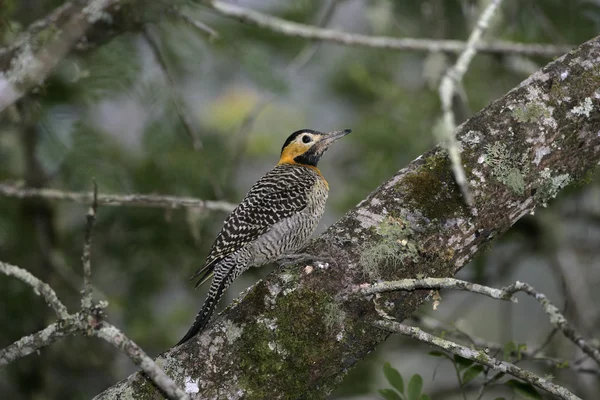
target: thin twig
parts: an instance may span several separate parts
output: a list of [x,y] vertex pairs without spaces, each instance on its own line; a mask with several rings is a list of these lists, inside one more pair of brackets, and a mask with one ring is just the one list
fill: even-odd
[[[432,331],[439,332],[446,339],[464,343],[471,348],[482,350],[489,354],[500,353],[504,352],[505,346],[499,343],[489,341],[466,332],[453,325],[444,322],[427,315],[413,315],[410,319],[422,328]],[[570,360],[560,359],[540,355],[542,346],[532,350],[525,348],[521,348],[517,351],[511,352],[511,356],[518,358],[522,361],[542,362],[549,367],[564,369],[568,369],[576,373],[585,373],[600,376],[600,369],[585,368]],[[555,328],[554,332],[559,330]]]
[[462,165],[459,146],[455,136],[456,123],[454,114],[452,108],[454,94],[468,68],[471,61],[478,51],[477,47],[484,33],[487,29],[491,19],[503,0],[492,0],[483,12],[477,22],[468,40],[465,48],[458,58],[454,66],[450,68],[441,80],[439,88],[439,95],[441,100],[443,115],[442,131],[441,132],[444,144],[447,150],[456,182],[460,189],[466,204],[470,207],[474,204],[469,188],[464,169]]
[[169,12],[179,18],[187,24],[200,31],[208,35],[210,41],[218,40],[220,36],[219,33],[209,26],[199,20],[193,19],[186,15],[177,7],[170,7]]
[[92,304],[91,261],[91,255],[93,228],[95,223],[98,204],[98,190],[96,181],[94,179],[93,186],[93,199],[92,204],[89,208],[86,217],[86,224],[82,259],[83,269],[83,286],[84,286],[82,294],[81,305],[82,309],[87,309],[91,308]]
[[140,347],[117,328],[103,321],[101,328],[93,330],[93,335],[102,339],[111,344],[124,353],[139,367],[147,374],[150,378],[170,399],[189,400],[189,396],[180,388],[174,382]]
[[177,89],[175,77],[171,73],[168,63],[162,53],[159,45],[153,36],[149,26],[147,24],[143,29],[142,33],[152,52],[161,70],[167,81],[167,88],[170,92],[171,98],[185,130],[189,137],[195,150],[200,150],[203,146],[198,134],[190,117],[189,112]]
[[444,288],[472,291],[495,299],[516,301],[512,295],[521,292],[533,297],[539,302],[544,312],[548,315],[550,323],[560,331],[586,354],[593,359],[600,365],[600,351],[588,344],[581,334],[571,325],[557,307],[552,304],[545,295],[536,291],[531,285],[517,281],[517,282],[507,287],[500,289],[495,289],[476,284],[451,278],[427,278],[423,279],[408,279],[399,281],[383,282],[370,285],[368,284],[352,288],[352,292],[358,292],[366,295],[375,293],[388,292],[396,290],[404,290],[409,291],[421,289],[446,289]]
[[386,321],[383,320],[372,323],[376,326],[389,332],[401,334],[418,340],[440,348],[451,353],[479,363],[500,372],[509,374],[529,383],[562,399],[569,400],[582,400],[565,388],[555,384],[550,381],[518,367],[513,364],[497,359],[488,355],[485,351],[477,350],[473,350],[455,343],[432,335],[416,327],[413,327],[392,321]]
[[516,298],[507,293],[503,290],[489,287],[465,281],[452,278],[425,278],[421,279],[406,279],[398,281],[383,282],[367,285],[362,285],[355,289],[366,295],[377,293],[396,291],[400,290],[405,291],[411,291],[423,289],[450,289],[468,291],[484,295],[491,298],[501,300],[508,300],[514,303],[518,302]]
[[[221,201],[204,200],[188,197],[132,194],[128,195],[108,195],[98,194],[98,205],[121,206],[133,206],[176,209],[181,208],[197,208],[212,211],[230,212],[236,207],[232,203]],[[42,198],[50,200],[66,200],[88,205],[92,203],[93,199],[93,193],[89,192],[70,192],[53,189],[42,189],[21,187],[14,185],[0,183],[0,196],[10,197],[22,199],[27,198]]]
[[600,365],[600,350],[589,345],[583,337],[567,320],[557,307],[553,305],[545,295],[536,291],[531,285],[517,281],[517,282],[503,289],[506,293],[511,295],[519,292],[523,292],[536,299],[541,306],[543,310],[548,316],[551,324],[562,331],[564,335],[576,345],[585,353]]
[[[242,22],[275,32],[279,34],[307,39],[327,41],[342,45],[358,46],[409,51],[415,51],[461,53],[466,48],[466,42],[454,40],[440,40],[405,38],[399,38],[380,36],[372,36],[342,32],[329,29],[324,29],[297,23],[264,14],[230,3],[218,0],[203,0],[202,4],[220,14],[224,16],[237,19]],[[571,50],[575,46],[565,45],[528,44],[505,42],[492,42],[488,43],[480,43],[475,47],[478,52],[497,54],[519,54],[523,55],[552,57],[564,54]]]
[[65,319],[68,315],[68,311],[64,304],[59,300],[54,290],[48,285],[34,276],[26,270],[16,266],[5,263],[0,260],[0,272],[8,276],[15,277],[33,288],[34,293],[37,295],[41,295],[49,306],[53,309],[58,319]]

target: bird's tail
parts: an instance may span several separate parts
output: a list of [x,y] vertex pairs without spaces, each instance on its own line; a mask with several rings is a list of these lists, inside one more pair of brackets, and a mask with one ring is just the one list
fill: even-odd
[[232,269],[220,277],[215,275],[208,294],[202,308],[198,314],[192,327],[188,331],[182,339],[178,342],[176,346],[180,345],[187,341],[203,330],[210,321],[218,304],[224,293],[224,292],[235,277],[234,276],[234,269]]

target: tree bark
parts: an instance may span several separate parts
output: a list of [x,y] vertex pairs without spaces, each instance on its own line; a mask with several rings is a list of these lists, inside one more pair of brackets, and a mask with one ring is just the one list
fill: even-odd
[[[352,289],[365,282],[411,278],[452,276],[481,250],[506,231],[520,218],[545,204],[567,185],[585,182],[600,161],[600,36],[551,63],[460,126],[457,135],[462,148],[462,157],[474,200],[474,209],[468,210],[453,179],[447,154],[438,146],[418,158],[383,184],[306,248],[305,252],[314,255],[314,261],[280,268],[251,288],[229,307],[199,336],[179,347],[170,350],[158,358],[158,364],[193,396],[204,399],[324,398],[340,381],[346,371],[376,348],[389,335],[371,324],[384,312],[402,320],[415,311],[428,295],[427,291],[383,294],[379,297],[357,295]],[[142,374],[136,373],[100,394],[96,399],[126,398],[155,399],[164,397]]]

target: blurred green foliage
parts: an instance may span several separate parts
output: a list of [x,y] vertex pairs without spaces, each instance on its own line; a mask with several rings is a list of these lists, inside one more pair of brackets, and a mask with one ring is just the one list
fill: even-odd
[[[170,16],[154,27],[161,51],[177,84],[173,89],[181,94],[203,146],[195,151],[173,103],[173,92],[143,36],[130,32],[91,52],[68,57],[42,87],[0,118],[0,180],[74,191],[89,191],[95,178],[102,193],[158,193],[238,202],[253,182],[276,162],[281,143],[290,132],[304,127],[322,130],[352,128],[355,133],[323,159],[323,170],[333,187],[326,221],[338,217],[394,173],[437,142],[431,133],[441,113],[436,89],[440,74],[456,57],[322,44],[306,67],[291,76],[286,67],[309,43],[214,16],[200,8],[183,11],[216,29],[222,39],[210,43],[204,35]],[[200,266],[225,215],[191,210],[163,210],[126,207],[100,207],[93,248],[93,280],[98,297],[109,300],[109,318],[153,356],[173,345],[187,328],[201,304],[205,289],[194,292],[186,279]],[[0,259],[27,269],[50,284],[73,310],[78,305],[81,276],[80,260],[86,209],[73,203],[14,200],[0,197]],[[84,337],[59,342],[0,371],[0,397],[14,399],[86,399],[135,370],[128,360],[104,344]],[[469,0],[363,0],[339,1],[330,26],[343,30],[393,36],[466,39],[484,2]],[[598,4],[591,1],[530,0],[505,2],[491,29],[490,38],[527,42],[579,44],[597,34],[600,23]],[[464,80],[464,120],[527,77],[517,63],[540,67],[549,60],[509,56],[477,55]],[[0,348],[47,325],[54,318],[41,299],[16,280],[0,277]],[[58,0],[0,0],[0,44],[8,44],[26,26],[62,3]],[[382,361],[375,355],[358,364],[338,391],[339,397],[375,392]],[[264,11],[298,22],[314,24],[326,1],[306,0],[281,4],[264,1]],[[387,398],[425,398],[414,375],[403,394],[400,374],[384,366],[388,380],[398,392],[381,394]],[[533,222],[519,224],[512,236],[524,235],[532,248],[546,252],[529,230]],[[263,99],[276,96],[247,129],[241,129],[246,119]],[[472,276],[482,281],[489,277],[491,260],[481,257]],[[252,271],[227,294],[231,299],[262,272]],[[462,375],[464,381],[475,379],[477,370]],[[574,196],[585,192],[588,186],[576,190]],[[526,390],[515,383],[515,392]]]

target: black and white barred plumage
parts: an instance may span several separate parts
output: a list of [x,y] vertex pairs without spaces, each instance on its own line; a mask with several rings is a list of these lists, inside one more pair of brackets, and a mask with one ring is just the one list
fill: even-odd
[[[328,194],[328,185],[316,167],[318,160],[329,144],[350,131],[345,131],[326,134],[308,130],[294,132],[286,142],[282,151],[282,160],[286,159],[286,146],[290,146],[291,156],[287,162],[282,161],[253,185],[243,200],[227,218],[210,251],[204,266],[193,277],[199,277],[198,286],[213,277],[207,298],[193,325],[178,344],[185,342],[199,332],[208,324],[219,301],[227,288],[239,275],[250,267],[263,265],[275,261],[283,256],[292,254],[303,246],[316,228],[323,214]],[[296,162],[302,158],[313,157],[316,161],[308,165]],[[306,144],[307,139],[301,142],[302,134],[309,135],[315,145]],[[319,148],[318,141],[323,141]]]

